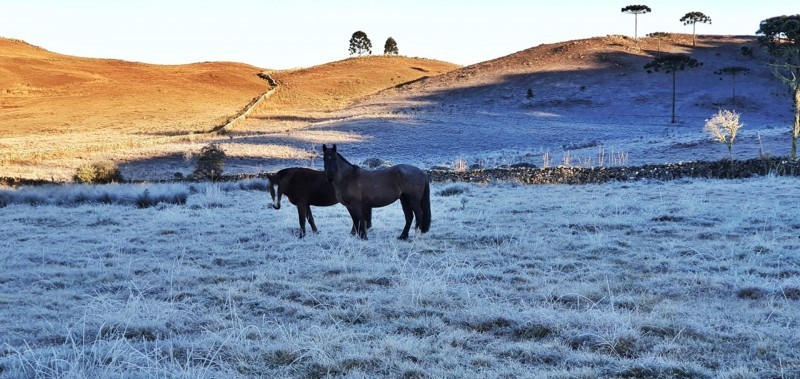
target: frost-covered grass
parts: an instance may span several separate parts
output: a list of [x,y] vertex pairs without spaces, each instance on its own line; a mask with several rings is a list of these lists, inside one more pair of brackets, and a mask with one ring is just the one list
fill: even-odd
[[[375,210],[368,242],[350,237],[350,219],[343,207],[313,208],[320,234],[297,239],[297,212],[290,206],[278,211],[268,209],[268,196],[255,185],[216,184],[37,188],[5,191],[0,225],[0,377],[328,377],[578,377],[730,377],[800,377],[800,198],[796,194],[800,179],[770,177],[737,181],[702,180],[566,186],[435,184],[432,189],[433,224],[430,233],[405,242],[396,240],[404,218],[399,204]],[[148,194],[186,194],[185,201],[138,207],[135,198]],[[123,201],[70,201],[80,192],[98,191]],[[46,200],[19,201],[28,197]]]

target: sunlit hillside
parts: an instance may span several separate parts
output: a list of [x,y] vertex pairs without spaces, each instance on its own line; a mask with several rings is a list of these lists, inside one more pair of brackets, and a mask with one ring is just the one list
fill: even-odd
[[[100,161],[111,161],[122,166],[136,162],[142,163],[147,167],[128,175],[158,176],[169,175],[180,168],[159,166],[158,162],[172,161],[182,165],[206,143],[228,138],[207,134],[241,112],[254,100],[270,89],[269,83],[258,74],[268,71],[281,85],[263,112],[266,117],[296,115],[311,111],[326,111],[343,107],[368,94],[408,81],[454,69],[456,65],[424,59],[371,57],[352,59],[300,70],[277,72],[240,63],[224,62],[208,62],[180,65],[156,65],[116,60],[83,58],[59,54],[16,40],[0,38],[0,175],[33,179],[70,180],[77,166]],[[232,147],[230,156],[264,154],[263,148]]]
[[[449,63],[435,60],[397,56],[369,56],[346,59],[305,69],[271,72],[272,76],[280,86],[274,95],[257,110],[255,119],[269,121],[269,129],[285,129],[304,125],[311,121],[324,120],[328,112],[344,108],[380,91],[424,78],[436,76],[459,68],[459,66]],[[263,130],[265,123],[250,123],[241,131]]]

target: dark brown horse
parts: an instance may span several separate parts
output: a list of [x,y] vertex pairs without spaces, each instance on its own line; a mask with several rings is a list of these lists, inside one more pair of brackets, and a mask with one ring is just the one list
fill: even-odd
[[[285,194],[289,201],[297,207],[298,212],[301,238],[306,235],[305,224],[307,219],[314,233],[318,233],[310,206],[330,206],[338,203],[333,185],[328,181],[324,171],[319,171],[306,168],[295,167],[283,169],[274,174],[267,174],[270,195],[273,202],[270,206],[275,209],[281,209],[281,198]],[[367,227],[370,227],[371,213],[368,218]],[[356,234],[355,224],[350,233]]]
[[330,149],[323,145],[323,154],[325,174],[334,187],[338,201],[347,208],[353,221],[353,227],[360,238],[366,239],[372,208],[386,206],[400,199],[405,217],[405,226],[398,239],[407,239],[412,220],[416,217],[416,228],[425,234],[430,228],[431,220],[429,179],[426,173],[417,167],[403,164],[375,170],[366,170],[350,163],[338,152],[335,143]]

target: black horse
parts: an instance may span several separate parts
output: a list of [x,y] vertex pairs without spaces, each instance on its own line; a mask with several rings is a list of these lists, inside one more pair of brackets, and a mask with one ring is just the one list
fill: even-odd
[[[275,209],[280,209],[282,194],[286,196],[292,204],[296,205],[298,212],[301,238],[306,235],[305,224],[307,219],[314,233],[318,232],[313,217],[310,206],[330,206],[338,203],[333,185],[328,181],[324,171],[319,171],[306,168],[295,167],[283,169],[274,174],[267,174],[270,195],[273,202],[270,206]],[[368,216],[367,228],[371,226],[371,212]],[[355,224],[351,231],[352,235],[356,233]]]
[[334,187],[338,201],[347,208],[353,221],[355,231],[361,239],[367,239],[367,230],[369,226],[372,208],[386,206],[400,199],[405,217],[405,225],[399,239],[407,239],[412,219],[416,218],[416,228],[424,233],[429,230],[431,222],[430,197],[430,186],[427,174],[417,167],[403,164],[377,170],[366,170],[348,162],[337,150],[335,143],[330,149],[323,145],[323,154],[325,174]]

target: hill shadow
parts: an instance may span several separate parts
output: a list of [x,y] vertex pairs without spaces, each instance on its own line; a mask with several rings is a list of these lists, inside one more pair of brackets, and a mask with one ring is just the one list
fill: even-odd
[[[770,70],[757,59],[741,55],[739,41],[703,40],[701,46],[690,49],[689,54],[705,62],[703,66],[677,73],[677,124],[670,123],[671,76],[663,73],[647,74],[644,65],[660,52],[654,50],[620,51],[562,51],[541,50],[537,53],[525,52],[410,83],[378,93],[347,109],[346,114],[334,112],[323,117],[288,115],[256,116],[256,120],[267,122],[296,122],[306,124],[302,131],[233,133],[232,144],[285,145],[318,155],[322,143],[337,143],[345,156],[355,163],[375,157],[398,163],[404,162],[428,167],[461,159],[486,165],[504,161],[541,160],[542,155],[581,154],[596,155],[598,149],[632,152],[632,163],[648,163],[666,160],[690,160],[697,149],[709,150],[702,123],[722,106],[733,106],[744,110],[743,119],[750,129],[756,130],[775,120],[790,119],[788,95],[775,82]],[[231,173],[251,166],[270,171],[292,165],[320,167],[313,159],[238,156],[230,161]],[[753,72],[739,83],[736,94],[748,103],[729,103],[731,86],[712,73],[720,66],[748,66]],[[547,54],[563,54],[560,70],[547,67]],[[168,157],[139,162],[145,167]]]

